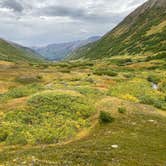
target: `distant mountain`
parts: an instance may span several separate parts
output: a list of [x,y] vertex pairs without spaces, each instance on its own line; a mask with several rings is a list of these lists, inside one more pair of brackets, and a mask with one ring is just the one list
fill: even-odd
[[96,42],[82,47],[75,52],[70,56],[70,59],[87,58],[94,59],[113,56],[120,55],[150,55],[159,53],[166,52],[166,0],[150,0],[145,3],[139,7],[122,21],[119,25]]
[[49,60],[61,60],[65,58],[74,51],[79,48],[89,43],[95,42],[96,41],[100,39],[100,37],[98,36],[93,36],[95,37],[91,37],[85,40],[81,40],[69,42],[66,43],[52,44],[42,47],[33,47],[31,48],[40,54],[44,57]]
[[0,39],[0,60],[16,62],[22,61],[25,62],[41,62],[45,60],[39,55],[39,54],[32,50],[26,47],[24,47],[18,44],[2,39]]

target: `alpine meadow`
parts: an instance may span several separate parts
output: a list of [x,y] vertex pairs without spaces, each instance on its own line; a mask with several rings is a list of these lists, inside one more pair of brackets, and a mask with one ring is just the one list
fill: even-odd
[[166,160],[166,0],[116,0],[89,0],[85,1],[67,0],[42,0],[29,0],[0,0],[0,94],[0,166],[166,166]]

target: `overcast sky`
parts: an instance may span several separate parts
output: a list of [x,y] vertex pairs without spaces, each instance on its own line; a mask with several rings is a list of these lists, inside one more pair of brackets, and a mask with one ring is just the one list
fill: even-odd
[[45,45],[49,43],[59,43],[65,41],[69,41],[81,39],[84,39],[91,36],[102,35],[111,30],[115,26],[126,16],[133,10],[141,4],[147,0],[0,0],[0,37],[9,40],[19,43],[23,45],[30,46]]

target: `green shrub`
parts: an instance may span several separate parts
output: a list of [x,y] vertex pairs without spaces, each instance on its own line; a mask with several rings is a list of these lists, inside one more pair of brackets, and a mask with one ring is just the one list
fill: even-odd
[[10,145],[10,144],[15,145],[19,144],[22,145],[26,145],[28,143],[24,133],[23,134],[20,130],[20,132],[13,132],[12,134],[8,135],[8,137],[6,139],[6,143]]
[[8,93],[7,95],[12,98],[18,98],[23,97],[27,95],[27,91],[23,88],[13,88],[15,89],[11,89]]
[[155,100],[153,105],[157,108],[164,110],[166,110],[166,102],[161,100]]
[[17,82],[24,84],[32,84],[33,83],[40,82],[42,78],[42,76],[38,75],[31,76],[27,75],[23,76],[20,76],[15,79]]
[[89,96],[89,95],[92,96],[97,96],[95,97],[103,95],[104,93],[97,89],[88,87],[80,87],[78,88],[78,87],[74,89],[76,90],[80,93],[84,95]]
[[146,96],[141,96],[140,98],[140,102],[144,104],[152,105],[157,108],[161,109],[166,110],[166,101],[165,103],[164,99],[155,98],[149,95],[144,95]]
[[30,85],[18,87],[19,88],[13,88],[11,89],[7,92],[0,97],[6,99],[14,98],[18,98],[27,96],[37,92],[44,89],[40,84],[30,84]]
[[6,113],[2,119],[2,125],[0,126],[0,130],[8,132],[5,136],[2,131],[0,134],[0,142],[4,141],[8,144],[47,144],[56,143],[68,139],[72,137],[81,129],[89,126],[89,117],[93,114],[94,110],[93,106],[82,96],[78,95],[77,97],[67,93],[55,92],[49,91],[51,92],[44,92],[33,96],[28,100],[27,107],[23,110],[17,110],[11,111]]
[[118,110],[118,112],[123,114],[124,113],[126,112],[126,108],[122,107],[119,107]]
[[103,111],[101,111],[100,114],[99,118],[100,122],[105,123],[109,123],[113,122],[114,118],[112,117],[111,117],[110,113]]
[[65,73],[70,73],[71,72],[70,69],[66,69],[68,68],[64,69],[66,68],[59,70],[60,72]]
[[158,84],[160,81],[160,77],[156,75],[149,75],[147,79],[149,82],[154,82],[152,83]]
[[141,103],[145,104],[152,105],[154,104],[155,98],[151,97],[153,96],[147,95],[146,94],[144,95],[139,97]]
[[131,79],[129,78],[134,78],[135,75],[132,73],[126,73],[124,74],[123,74],[125,78]]
[[108,90],[108,95],[115,96],[121,98],[125,100],[136,102],[139,102],[145,104],[152,105],[158,108],[160,107],[161,109],[165,108],[165,103],[164,98],[165,94],[156,90],[153,90],[152,87],[151,82],[150,84],[147,80],[136,78],[134,79],[118,83],[113,86],[111,86],[109,92]]
[[60,63],[55,64],[59,67],[63,68],[71,66],[68,64],[70,63],[62,62]]
[[100,69],[95,69],[93,72],[93,74],[100,75],[100,76],[103,75],[113,76],[117,76],[118,74],[118,73],[110,69],[102,68]]
[[1,142],[5,141],[8,135],[6,131],[4,130],[6,129],[0,129],[0,142]]
[[159,90],[165,93],[166,93],[166,80],[163,80],[159,85]]
[[164,53],[158,53],[157,55],[153,56],[148,56],[146,59],[146,61],[154,60],[159,59],[166,59],[166,52],[162,52]]

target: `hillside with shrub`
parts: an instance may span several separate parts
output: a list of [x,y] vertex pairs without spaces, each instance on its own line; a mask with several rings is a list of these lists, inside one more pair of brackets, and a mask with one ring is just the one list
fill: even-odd
[[14,62],[41,62],[45,60],[38,54],[30,49],[19,45],[14,43],[9,42],[3,39],[0,39],[0,60]]
[[85,46],[79,49],[70,56],[70,59],[87,58],[94,59],[114,56],[121,55],[142,55],[146,56],[153,55],[157,55],[160,53],[166,54],[166,13],[165,15],[166,7],[166,0],[150,0],[146,2],[146,3],[139,7],[122,21],[118,26],[104,36],[98,41],[94,43]]

